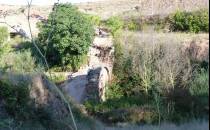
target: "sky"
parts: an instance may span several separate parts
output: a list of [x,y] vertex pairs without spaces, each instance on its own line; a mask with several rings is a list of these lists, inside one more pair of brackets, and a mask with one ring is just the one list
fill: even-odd
[[[31,0],[29,0],[0,0],[0,4],[4,4],[15,5],[24,5],[28,3],[26,2]],[[55,2],[57,2],[57,0],[33,0],[32,4],[37,5],[51,5]],[[59,0],[60,2],[65,3],[65,2],[76,3],[84,2],[99,1],[97,0]]]

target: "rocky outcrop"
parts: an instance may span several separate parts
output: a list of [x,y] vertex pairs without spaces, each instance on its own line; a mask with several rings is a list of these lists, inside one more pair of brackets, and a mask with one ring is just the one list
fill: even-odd
[[107,84],[110,78],[108,69],[105,67],[97,67],[99,68],[91,69],[89,72],[87,77],[88,79],[88,84],[86,86],[86,91],[85,100],[91,100],[100,101],[104,101],[106,100],[105,96],[106,84],[106,82]]
[[68,113],[68,109],[65,103],[59,94],[59,93],[55,87],[57,87],[49,81],[45,76],[41,75],[36,75],[31,78],[31,81],[30,86],[31,84],[30,95],[31,99],[34,100],[35,106],[38,107],[43,107],[43,106],[52,113],[52,116],[57,117],[62,117],[67,115]]
[[114,58],[114,49],[112,41],[113,40],[109,37],[96,37],[92,46],[90,54],[90,61],[89,66],[91,67],[87,75],[87,84],[85,88],[85,92],[86,92],[84,96],[84,100],[91,100],[100,101],[104,101],[106,100],[105,95],[106,88],[105,88],[107,83],[111,80],[113,66]]
[[[47,77],[41,74],[25,75],[16,74],[10,73],[0,73],[0,81],[11,83],[11,85],[17,86],[22,85],[24,84],[29,90],[30,103],[33,108],[35,111],[40,109],[45,110],[50,114],[52,118],[60,118],[68,116],[69,111],[65,101],[61,98],[61,96],[55,87],[57,87],[49,81]],[[2,107],[1,98],[0,100],[0,113]]]
[[86,100],[93,99],[99,101],[104,101],[105,99],[105,87],[108,82],[111,78],[113,65],[114,57],[114,49],[112,39],[113,38],[108,35],[101,35],[97,36],[96,36],[91,47],[90,48],[88,55],[89,59],[88,64],[82,68],[77,72],[72,74],[71,79],[65,86],[64,89],[73,99],[74,101],[78,103],[82,103]]

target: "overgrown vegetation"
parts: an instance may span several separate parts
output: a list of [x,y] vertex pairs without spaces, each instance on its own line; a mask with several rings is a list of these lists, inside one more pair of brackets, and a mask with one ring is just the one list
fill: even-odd
[[6,50],[6,46],[5,43],[8,37],[8,33],[9,35],[8,30],[6,27],[0,27],[0,58],[1,56],[5,51]]
[[167,16],[156,15],[150,16],[143,16],[140,14],[136,15],[135,13],[123,14],[122,15],[118,17],[116,16],[109,19],[107,21],[113,20],[113,18],[117,18],[121,20],[121,23],[123,23],[123,28],[132,31],[147,31],[147,28],[151,26],[154,26],[154,31],[167,31],[178,32],[176,31],[187,32],[195,33],[204,32],[209,32],[209,13],[207,9],[199,9],[201,10],[193,11],[194,12],[178,11],[176,12]]
[[[64,111],[67,107],[61,104],[71,104],[70,100],[63,101],[59,96],[58,91],[54,92],[56,87],[51,84],[43,87],[38,80],[38,88],[35,87],[30,78],[39,73],[43,74],[44,72],[42,60],[37,50],[29,40],[18,37],[8,39],[9,34],[6,28],[0,28],[0,35],[1,40],[0,45],[0,129],[35,129],[33,128],[42,129],[73,129],[72,116],[65,113],[69,110]],[[54,13],[51,13],[49,17],[49,23],[40,25],[41,29],[41,33],[39,34],[39,38],[34,38],[38,46],[47,57],[52,69],[59,66],[59,70],[75,70],[86,61],[87,56],[86,55],[93,38],[94,31],[93,28],[93,23],[83,14],[78,11],[74,6],[67,4],[59,4],[56,11],[55,24],[53,21]],[[73,111],[78,124],[80,124],[77,129],[86,129],[84,128],[87,124],[90,130],[95,126],[90,126],[95,123],[84,115],[83,115],[79,109],[74,106]],[[54,76],[52,80],[59,83],[67,77],[62,76]],[[44,98],[44,96],[49,96],[45,98],[46,104],[37,104],[36,98]],[[55,25],[54,31],[48,40],[47,37],[51,30],[52,24]],[[62,112],[55,110],[60,104]],[[45,79],[44,83],[49,83],[49,79]],[[67,18],[62,16],[68,14]],[[39,94],[34,99],[34,95]],[[57,99],[53,100],[54,95]],[[35,76],[33,80],[37,80]],[[58,54],[61,57],[57,57]],[[58,58],[55,60],[52,58]],[[40,89],[46,89],[41,91]],[[56,114],[60,114],[65,117]],[[7,74],[7,79],[5,79]],[[45,93],[45,95],[41,94]],[[56,57],[49,57],[54,56]]]
[[31,52],[28,50],[21,52],[10,52],[2,55],[2,60],[0,62],[0,66],[4,71],[11,72],[21,73],[34,72],[35,72],[37,68],[38,69],[37,65],[35,63],[35,59],[31,56]]
[[19,86],[13,86],[7,82],[4,82],[0,81],[0,90],[1,88],[0,94],[0,98],[4,100],[4,102],[6,109],[8,113],[16,118],[27,119],[32,117],[29,117],[29,111],[28,113],[29,105],[29,89],[23,84]]
[[88,14],[85,16],[91,21],[93,25],[98,26],[100,26],[102,21],[100,17],[96,15],[92,15]]
[[5,27],[0,27],[0,45],[4,43],[3,42],[7,40],[8,36],[8,29]]
[[192,32],[196,33],[201,32],[209,32],[209,13],[207,9],[203,9],[201,10],[200,10],[192,12],[182,12],[178,11],[174,14],[171,16],[170,21],[170,29],[173,31],[179,31]]
[[[182,44],[174,38],[158,39],[157,38],[144,40],[140,35],[134,35],[134,33],[125,32],[119,37],[115,37],[115,52],[114,75],[113,82],[107,86],[106,96],[107,100],[101,103],[97,103],[93,101],[86,102],[86,107],[91,114],[96,116],[109,123],[118,122],[150,123],[157,123],[167,121],[175,122],[177,123],[193,119],[204,118],[208,118],[208,110],[204,110],[208,105],[208,79],[209,79],[206,68],[202,66],[199,62],[192,61],[182,48]],[[137,116],[142,114],[144,116]],[[170,43],[167,41],[170,39]]]
[[66,97],[66,102],[61,99],[61,98],[53,88],[52,84],[45,78],[44,82],[37,80],[37,75],[39,78],[39,74],[20,75],[8,73],[2,73],[0,71],[1,76],[3,74],[3,77],[0,77],[0,112],[1,110],[0,117],[0,129],[27,129],[25,130],[34,129],[42,129],[44,130],[49,129],[53,130],[62,129],[71,130],[73,125],[70,115],[68,113],[66,103],[71,104],[72,110],[78,125],[78,129],[86,130],[87,126],[89,127],[88,130],[94,129],[95,122],[85,115],[81,113],[81,111],[79,107],[75,105],[71,102],[70,98]]
[[[173,32],[181,31],[194,33],[209,32],[209,18],[207,9],[191,12],[182,12],[178,11],[175,13],[163,18],[159,16],[143,17],[137,15],[137,17],[130,17],[114,16],[103,22],[99,16],[82,14],[75,6],[68,4],[58,4],[50,14],[47,23],[39,23],[38,27],[40,30],[39,36],[35,40],[50,65],[50,71],[75,71],[79,69],[81,65],[87,62],[87,52],[93,40],[94,32],[94,25],[99,27],[104,26],[110,31],[114,39],[115,54],[115,59],[113,71],[113,79],[106,87],[106,102],[87,101],[84,105],[89,114],[94,116],[109,124],[116,124],[120,122],[127,122],[135,124],[160,124],[163,122],[170,122],[181,123],[195,119],[208,119],[209,107],[209,82],[209,62],[197,61],[186,53],[179,40],[170,38],[160,39],[154,37],[149,34],[145,41],[142,34],[134,34],[138,31],[143,31],[149,26],[154,26],[155,32],[167,28]],[[59,102],[61,100],[58,93],[47,93],[46,91],[54,90],[53,85],[45,86],[43,91],[38,90],[44,85],[37,83],[39,86],[32,92],[34,85],[29,83],[29,77],[36,72],[44,73],[43,61],[32,43],[20,37],[16,37],[8,41],[8,29],[4,27],[0,27],[0,129],[30,129],[34,128],[39,129],[73,129],[72,119],[68,114],[63,117],[54,115],[60,112],[62,116],[66,111],[66,104],[72,104],[71,99]],[[73,105],[73,111],[78,125],[78,129],[95,129],[99,130],[94,121],[82,114],[77,107]],[[51,74],[51,80],[58,85],[67,79],[63,74],[56,75]],[[35,100],[30,98],[34,93],[38,95],[36,98],[40,99],[43,95],[45,101],[50,104],[45,104],[38,107]],[[50,107],[55,106],[63,112],[58,111]],[[9,75],[8,79],[4,80],[5,74]],[[48,83],[47,77],[43,82]],[[17,75],[18,79],[14,78],[13,75]],[[57,98],[52,99],[53,95]],[[27,79],[23,78],[26,75]],[[195,53],[194,51],[189,53]]]
[[[51,79],[55,84],[59,85],[63,83],[64,83],[65,80],[66,82],[67,78],[64,74],[51,74],[52,79]],[[50,76],[49,75],[49,77],[50,77]]]

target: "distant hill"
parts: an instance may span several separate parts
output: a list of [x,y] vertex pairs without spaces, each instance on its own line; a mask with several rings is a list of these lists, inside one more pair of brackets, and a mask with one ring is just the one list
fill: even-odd
[[[145,15],[158,14],[163,15],[174,12],[175,11],[179,9],[180,10],[184,10],[189,11],[196,10],[202,8],[209,8],[209,1],[207,0],[152,0],[104,0],[104,1],[81,3],[74,4],[83,12],[98,15],[102,17],[102,19],[105,19],[111,16],[121,14],[128,14],[133,12],[143,14],[141,15]],[[24,10],[25,14],[27,13],[27,9],[26,6],[2,5],[0,5],[0,26],[7,26],[2,22],[7,22],[12,26],[16,25],[20,25],[25,31],[27,33],[29,33],[28,23],[27,22],[27,16],[20,12]],[[38,6],[32,6],[31,11],[31,15],[34,16],[39,16],[37,17],[31,17],[31,24],[34,35],[37,35],[38,31],[36,24],[40,19],[40,17],[43,18],[47,19],[48,14],[52,11],[52,6],[40,6],[36,5]],[[6,19],[4,19],[3,14],[7,14],[7,15]]]
[[190,11],[195,10],[202,8],[209,8],[209,1],[207,0],[103,0],[105,1],[101,1],[92,3],[91,2],[87,3],[81,3],[76,5],[84,12],[99,15],[103,18],[107,18],[110,16],[125,13],[131,11],[137,11],[143,15],[151,15],[153,11],[153,14],[167,14],[175,11],[179,9],[182,10]]
[[[0,26],[7,26],[10,32],[14,31],[10,26],[15,26],[19,25],[28,35],[29,33],[29,29],[27,19],[27,8],[26,6],[22,6],[18,5],[17,6],[13,5],[0,5]],[[48,16],[51,11],[52,7],[53,6],[32,6],[30,13],[31,18],[30,19],[33,34],[37,36],[38,30],[36,26],[36,23],[42,19],[47,19]],[[6,22],[7,24],[3,23]],[[7,17],[4,17],[5,16]]]

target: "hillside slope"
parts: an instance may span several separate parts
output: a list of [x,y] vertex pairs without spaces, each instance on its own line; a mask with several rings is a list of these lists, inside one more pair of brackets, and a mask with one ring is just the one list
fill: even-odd
[[84,3],[77,4],[77,5],[83,12],[95,14],[100,16],[103,18],[107,18],[113,15],[115,15],[123,13],[130,11],[137,11],[143,15],[151,15],[153,10],[154,15],[155,14],[166,14],[171,13],[177,10],[177,9],[189,11],[196,10],[202,8],[209,8],[209,1],[207,0],[113,0],[104,0],[104,1]]

